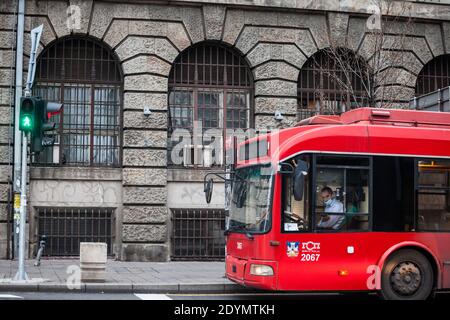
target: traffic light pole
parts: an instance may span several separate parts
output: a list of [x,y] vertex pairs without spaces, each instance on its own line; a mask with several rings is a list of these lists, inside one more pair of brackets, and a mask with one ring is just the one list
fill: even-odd
[[27,189],[27,158],[28,154],[27,145],[28,144],[27,137],[27,132],[23,132],[22,139],[22,150],[21,187],[20,215],[19,226],[20,230],[19,237],[19,261],[18,271],[14,279],[15,280],[24,281],[29,279],[25,271],[25,255],[26,235],[25,237],[26,229],[26,223],[27,195],[26,193]]

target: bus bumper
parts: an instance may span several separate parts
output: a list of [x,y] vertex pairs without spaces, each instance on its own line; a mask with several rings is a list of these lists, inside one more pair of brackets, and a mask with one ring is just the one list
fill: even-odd
[[[228,279],[241,285],[248,287],[266,290],[276,290],[277,268],[277,263],[274,261],[259,260],[247,259],[242,259],[227,255],[226,260],[226,275]],[[269,275],[256,275],[251,273],[251,265],[269,267],[273,270],[273,274]]]

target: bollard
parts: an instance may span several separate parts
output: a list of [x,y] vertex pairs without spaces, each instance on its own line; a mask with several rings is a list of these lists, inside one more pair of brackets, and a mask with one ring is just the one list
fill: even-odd
[[47,239],[46,235],[43,235],[41,238],[41,239],[38,251],[36,258],[36,260],[34,264],[34,266],[40,266],[41,264],[41,260],[45,247],[46,243],[46,239]]
[[80,245],[80,257],[81,279],[82,282],[104,282],[106,275],[107,249],[107,243],[81,242]]

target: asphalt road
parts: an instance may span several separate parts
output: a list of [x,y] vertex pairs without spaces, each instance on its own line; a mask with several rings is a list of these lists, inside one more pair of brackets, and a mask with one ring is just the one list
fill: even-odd
[[[310,300],[337,299],[348,299],[349,295],[329,294],[324,293],[316,294],[284,294],[258,293],[218,294],[161,294],[105,293],[63,293],[27,292],[14,293],[11,292],[7,293],[0,293],[0,300],[275,300],[279,299]],[[378,299],[377,295],[361,294],[352,294],[352,299],[356,299],[369,300]]]
[[[301,293],[297,294],[287,293],[265,293],[207,294],[155,294],[111,293],[69,293],[21,292],[6,292],[0,294],[0,300],[8,300],[12,301],[17,300],[230,300],[234,301],[257,300],[272,300],[296,300],[303,301],[338,300],[367,301],[375,301],[379,300],[378,296],[373,293],[369,294],[363,293],[338,294],[332,293]],[[450,293],[438,293],[435,300],[450,300]]]

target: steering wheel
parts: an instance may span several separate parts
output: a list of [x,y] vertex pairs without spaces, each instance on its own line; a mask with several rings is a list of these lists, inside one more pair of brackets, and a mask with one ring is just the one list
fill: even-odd
[[303,228],[307,225],[307,221],[298,215],[292,212],[286,211],[284,211],[285,218],[289,219],[292,222],[296,223]]

